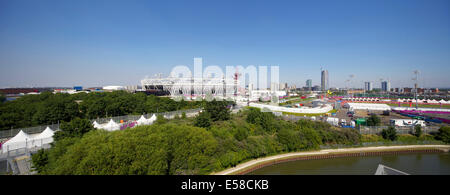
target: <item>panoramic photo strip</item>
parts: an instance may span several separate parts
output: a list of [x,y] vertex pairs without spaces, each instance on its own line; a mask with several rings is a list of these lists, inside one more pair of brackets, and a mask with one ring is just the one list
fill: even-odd
[[283,189],[294,189],[304,180],[311,182],[314,175],[361,175],[378,177],[374,175],[450,175],[450,0],[168,0],[0,0],[0,179],[14,183],[54,182],[39,178],[51,175],[89,175],[82,180],[101,174],[107,180],[129,180],[110,176],[130,175],[147,175],[138,179],[153,188],[179,192],[273,192]]

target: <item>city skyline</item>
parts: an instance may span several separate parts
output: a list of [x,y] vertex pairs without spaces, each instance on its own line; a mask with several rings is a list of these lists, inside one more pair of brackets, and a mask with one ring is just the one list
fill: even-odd
[[0,87],[46,87],[55,86],[68,87],[75,86],[136,85],[146,76],[162,73],[167,76],[172,68],[178,65],[193,66],[193,57],[203,57],[205,65],[232,66],[280,66],[280,82],[303,87],[307,79],[312,79],[312,85],[320,85],[320,67],[329,71],[329,88],[363,88],[366,81],[372,81],[377,89],[381,79],[389,80],[392,87],[413,87],[413,70],[420,70],[418,87],[449,87],[450,79],[447,75],[450,70],[450,2],[444,1],[401,0],[397,1],[364,1],[348,0],[344,3],[332,1],[321,2],[291,1],[276,2],[240,1],[220,2],[196,1],[189,2],[177,1],[172,3],[137,1],[131,3],[123,1],[59,1],[45,0],[37,2],[4,0],[0,5]]

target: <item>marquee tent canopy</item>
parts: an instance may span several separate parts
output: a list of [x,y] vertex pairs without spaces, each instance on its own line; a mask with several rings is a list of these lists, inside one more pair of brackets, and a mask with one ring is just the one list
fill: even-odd
[[157,118],[155,114],[153,114],[151,118],[150,116],[149,120],[148,118],[149,124],[151,124],[155,121],[156,121]]
[[9,151],[19,149],[26,148],[28,143],[31,139],[32,140],[31,136],[21,130],[20,131],[17,135],[10,139],[2,145],[2,152],[5,153],[9,150]]
[[104,129],[108,131],[111,131],[120,130],[120,124],[119,124],[115,122],[111,119],[107,124],[102,127]]
[[347,103],[346,102],[345,107],[347,107],[351,110],[386,110],[391,110],[391,107],[386,104],[381,104],[363,103]]
[[102,127],[103,126],[95,121],[93,123],[93,127],[97,129],[101,129]]
[[137,123],[137,125],[148,125],[150,122],[150,120],[145,118],[142,114],[141,117],[136,121]]
[[53,142],[53,138],[54,132],[51,128],[47,127],[45,130],[35,137],[33,139],[29,147],[39,147],[45,144],[48,144]]

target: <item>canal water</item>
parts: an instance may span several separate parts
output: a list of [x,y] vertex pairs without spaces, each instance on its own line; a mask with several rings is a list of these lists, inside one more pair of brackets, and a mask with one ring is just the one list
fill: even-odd
[[380,164],[405,172],[412,175],[450,175],[450,153],[419,153],[417,154],[404,154],[388,155],[374,156],[352,157],[342,157],[330,159],[306,160],[302,160],[282,163],[261,168],[247,174],[252,175],[372,175],[375,173],[378,166]]

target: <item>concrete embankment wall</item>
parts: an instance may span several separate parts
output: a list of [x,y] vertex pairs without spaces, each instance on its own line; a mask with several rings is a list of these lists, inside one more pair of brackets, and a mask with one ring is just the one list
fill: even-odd
[[357,157],[370,156],[387,155],[398,154],[421,153],[434,153],[449,152],[449,148],[441,148],[435,147],[437,148],[412,148],[392,149],[388,149],[377,151],[360,151],[338,152],[334,153],[332,152],[325,154],[316,154],[297,156],[293,156],[276,159],[264,161],[256,164],[245,167],[228,174],[233,174],[242,175],[246,174],[258,169],[268,166],[281,163],[302,160],[307,160],[326,159],[346,157]]

